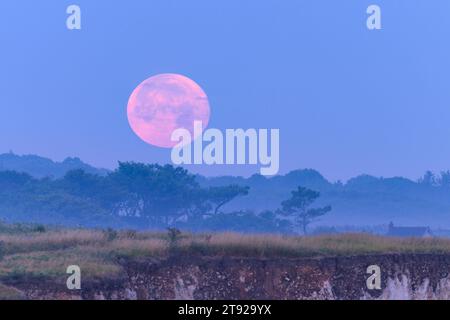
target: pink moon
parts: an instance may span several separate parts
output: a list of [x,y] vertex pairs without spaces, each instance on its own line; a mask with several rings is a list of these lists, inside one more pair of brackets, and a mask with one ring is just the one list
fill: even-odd
[[193,140],[198,137],[194,135],[194,121],[202,121],[203,129],[208,126],[210,115],[210,108],[207,96],[200,86],[190,79],[184,76],[177,74],[161,74],[149,78],[141,83],[132,93],[129,99],[127,109],[128,120],[132,129],[138,137],[147,143],[156,146],[164,148],[172,148],[179,142],[171,140],[172,132],[177,129],[183,128],[189,131]]

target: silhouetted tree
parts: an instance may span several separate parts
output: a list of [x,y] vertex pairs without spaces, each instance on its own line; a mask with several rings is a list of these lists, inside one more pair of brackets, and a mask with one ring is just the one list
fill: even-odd
[[102,189],[101,183],[103,178],[97,175],[89,174],[81,169],[76,169],[78,170],[73,170],[66,173],[62,180],[60,180],[60,184],[64,190],[74,195],[77,195],[84,198],[95,198],[99,193]]
[[17,190],[22,188],[28,184],[36,180],[34,179],[29,175],[25,173],[19,173],[15,171],[0,171],[0,188],[9,191]]
[[167,225],[173,220],[186,213],[191,206],[194,200],[193,196],[199,188],[194,175],[190,174],[183,168],[170,165],[161,166],[156,164],[126,163],[119,163],[119,168],[111,174],[111,179],[127,191],[127,196],[123,203],[137,216],[147,217],[149,219],[156,222],[161,222]]
[[450,171],[442,171],[440,177],[439,181],[439,185],[443,187],[448,188],[450,187]]
[[292,192],[291,198],[287,200],[282,202],[282,212],[286,215],[293,216],[295,225],[301,227],[303,231],[303,234],[307,235],[307,226],[313,222],[317,218],[324,215],[330,211],[331,211],[331,206],[327,206],[322,208],[310,208],[311,205],[320,197],[320,193],[303,187],[298,187],[298,189]]
[[219,211],[221,207],[230,202],[234,199],[240,196],[244,196],[248,195],[249,191],[249,187],[245,187],[237,185],[228,185],[230,186],[217,187],[213,187],[209,188],[208,193],[208,199],[214,206],[214,214],[216,215]]
[[437,184],[437,178],[434,173],[430,171],[426,171],[426,172],[423,177],[420,178],[418,182],[421,184],[428,186],[436,186]]

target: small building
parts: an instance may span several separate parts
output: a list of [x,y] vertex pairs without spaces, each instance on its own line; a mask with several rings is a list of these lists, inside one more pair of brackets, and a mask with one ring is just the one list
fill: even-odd
[[430,228],[428,227],[398,227],[393,225],[392,221],[389,225],[389,230],[388,228],[387,236],[394,237],[414,237],[423,238],[432,237],[434,236]]

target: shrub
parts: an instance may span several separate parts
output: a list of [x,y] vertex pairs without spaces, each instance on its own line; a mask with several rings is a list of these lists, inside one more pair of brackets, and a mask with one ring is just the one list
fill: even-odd
[[180,230],[176,228],[168,228],[168,234],[169,248],[172,249],[176,248],[177,245],[181,237],[181,233],[182,234]]
[[125,233],[125,238],[127,239],[131,239],[133,240],[137,238],[137,232],[133,230],[126,230]]
[[46,229],[44,225],[39,225],[35,227],[33,231],[36,232],[41,233],[45,233],[46,231]]
[[111,228],[109,228],[105,230],[104,233],[106,240],[110,242],[116,240],[118,236],[118,232]]

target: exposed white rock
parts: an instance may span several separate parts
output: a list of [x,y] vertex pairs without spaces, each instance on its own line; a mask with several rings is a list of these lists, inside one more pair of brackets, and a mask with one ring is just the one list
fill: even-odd
[[[389,277],[387,280],[386,286],[379,298],[379,300],[450,300],[450,276],[447,277],[440,280],[435,289],[430,283],[430,278],[424,278],[420,284],[416,284],[414,290],[408,273],[406,272],[393,277]],[[371,295],[365,290],[361,298],[362,299],[372,299]]]
[[136,291],[128,288],[125,290],[125,294],[126,300],[137,300],[137,295]]
[[194,283],[190,285],[186,285],[184,280],[180,277],[178,276],[176,280],[175,281],[174,286],[175,300],[194,300],[194,293],[198,285],[198,279],[193,275],[192,274],[192,279]]

